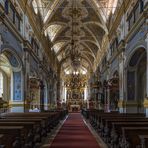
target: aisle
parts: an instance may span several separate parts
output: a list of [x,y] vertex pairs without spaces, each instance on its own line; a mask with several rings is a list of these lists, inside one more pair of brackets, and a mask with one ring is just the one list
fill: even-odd
[[83,120],[80,113],[70,113],[69,116],[65,122],[57,135],[53,141],[53,142],[50,147],[51,148],[99,148],[99,146],[96,140],[89,130],[88,128],[83,121]]

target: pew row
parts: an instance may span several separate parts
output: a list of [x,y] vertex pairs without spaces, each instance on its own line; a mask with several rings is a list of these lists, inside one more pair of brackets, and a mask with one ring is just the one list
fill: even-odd
[[0,147],[5,148],[32,148],[36,147],[37,144],[41,142],[43,137],[46,137],[49,132],[55,127],[57,126],[60,120],[64,118],[67,114],[67,112],[60,110],[62,111],[53,111],[55,112],[48,111],[40,113],[32,113],[34,112],[28,113],[5,113],[1,114],[0,119],[0,136],[1,134],[0,141]]
[[[89,121],[92,126],[108,146],[108,147],[113,148],[146,148],[148,143],[148,139],[147,134],[148,136],[148,129],[147,131],[148,125],[148,118],[146,118],[145,114],[141,113],[120,113],[115,111],[115,112],[106,113],[102,111],[94,110],[89,110],[86,114],[84,109],[82,112],[82,113],[87,120]],[[88,116],[85,115],[88,114]]]

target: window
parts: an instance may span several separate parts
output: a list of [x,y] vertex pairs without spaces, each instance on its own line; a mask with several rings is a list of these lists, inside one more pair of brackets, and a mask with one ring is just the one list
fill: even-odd
[[128,23],[128,29],[130,30],[134,24],[138,19],[140,15],[140,13],[142,13],[144,9],[144,4],[143,0],[139,0],[138,2],[134,7],[131,13],[129,14],[127,19]]
[[3,76],[1,71],[0,73],[0,97],[2,97],[3,91]]
[[39,48],[39,47],[37,43],[33,37],[31,39],[31,44],[34,51],[38,56]]
[[6,0],[5,3],[5,13],[8,14],[9,17],[12,22],[20,32],[21,31],[21,27],[20,29],[21,25],[20,27],[21,23],[21,17],[17,10],[15,5],[10,2],[11,1]]
[[17,27],[20,32],[20,18],[18,14],[17,13],[15,20],[16,27]]
[[111,44],[111,48],[110,46],[111,50],[111,56],[117,51],[118,47],[118,39],[117,36]]
[[9,4],[8,0],[5,0],[5,5],[4,3],[5,7],[5,13],[8,14],[9,8]]
[[2,5],[4,7],[4,11],[7,16],[8,16],[10,21],[16,26],[13,27],[17,27],[16,28],[22,35],[22,26],[23,12],[20,6],[17,2],[13,0],[14,1],[8,0],[0,0],[0,6]]
[[140,13],[144,11],[144,0],[140,0]]
[[12,5],[10,5],[9,14],[9,16],[12,22],[14,23],[15,21],[15,14],[14,9]]

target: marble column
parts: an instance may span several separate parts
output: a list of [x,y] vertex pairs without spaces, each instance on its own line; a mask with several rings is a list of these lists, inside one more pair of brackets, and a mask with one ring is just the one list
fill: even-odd
[[124,53],[122,52],[119,58],[119,103],[118,101],[119,112],[122,113],[124,112],[124,104],[123,106],[124,102],[124,98],[125,100],[124,95],[124,85],[125,81],[124,66]]
[[[146,97],[148,97],[148,51],[145,51],[147,52],[147,68],[146,81]],[[147,33],[145,41],[147,44],[147,50],[148,50],[148,33]]]
[[27,77],[27,48],[24,48],[24,110],[25,112],[29,111],[29,107],[30,107],[28,103],[27,105],[28,101],[27,99],[29,99],[27,95],[28,95],[28,94],[27,90],[28,92],[27,80],[28,82]]
[[107,102],[106,107],[106,111],[109,112],[110,112],[110,89],[108,85],[107,88],[107,99],[106,97],[107,101],[106,104]]
[[43,111],[44,111],[44,87],[45,87],[42,80],[40,82],[40,110]]

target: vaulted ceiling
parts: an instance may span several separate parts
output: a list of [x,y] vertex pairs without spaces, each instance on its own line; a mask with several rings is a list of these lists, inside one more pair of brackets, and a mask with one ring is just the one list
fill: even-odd
[[[98,61],[98,57],[101,56],[102,50],[102,45],[104,36],[108,34],[108,31],[106,25],[106,21],[109,15],[113,10],[118,0],[34,0],[34,7],[38,7],[43,19],[44,24],[44,28],[43,28],[45,32],[49,37],[52,44],[52,49],[55,53],[64,71],[72,71],[73,65],[71,64],[73,59],[75,60],[77,57],[77,62],[80,62],[79,66],[80,70],[86,72],[91,69],[93,70]],[[75,54],[75,58],[71,57]]]

